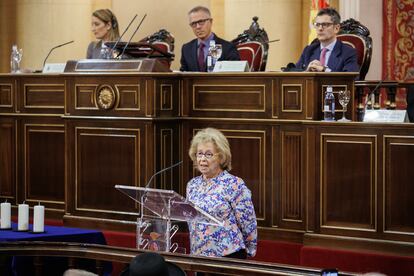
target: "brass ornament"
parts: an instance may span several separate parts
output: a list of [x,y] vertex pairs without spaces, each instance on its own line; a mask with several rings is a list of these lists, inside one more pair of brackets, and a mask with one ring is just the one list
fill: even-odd
[[107,110],[113,108],[114,105],[116,101],[116,95],[113,89],[109,86],[103,86],[98,89],[98,90],[96,94],[96,102],[100,110],[101,109]]

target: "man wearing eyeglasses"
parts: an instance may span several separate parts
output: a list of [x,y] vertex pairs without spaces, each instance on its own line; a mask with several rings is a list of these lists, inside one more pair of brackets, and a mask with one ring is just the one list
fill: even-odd
[[222,44],[222,54],[219,60],[240,60],[239,54],[236,48],[233,44],[218,37],[211,31],[213,19],[208,8],[201,6],[197,6],[190,10],[188,14],[189,20],[189,24],[197,38],[187,43],[182,46],[181,61],[181,66],[180,71],[198,71],[205,72],[207,69],[207,62],[206,62],[210,41],[214,40],[216,44]]
[[343,43],[339,40],[336,37],[340,29],[340,15],[334,8],[326,8],[319,11],[315,19],[314,26],[316,30],[318,40],[305,47],[299,60],[296,64],[296,67],[307,71],[318,72],[359,72],[359,66],[357,62],[357,53],[355,49]]

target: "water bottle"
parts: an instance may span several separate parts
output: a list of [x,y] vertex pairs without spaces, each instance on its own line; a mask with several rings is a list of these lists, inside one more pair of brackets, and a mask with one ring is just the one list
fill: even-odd
[[111,59],[112,57],[111,49],[108,47],[103,43],[102,44],[100,52],[100,58],[103,59]]
[[216,61],[214,57],[215,45],[215,41],[211,39],[207,55],[207,72],[213,72]]
[[19,56],[20,55],[18,50],[17,45],[13,45],[12,48],[11,55],[10,59],[11,73],[18,73],[20,70],[20,66],[19,61],[20,63]]
[[335,121],[335,95],[334,97],[332,86],[328,86],[326,90],[326,91],[324,99],[324,121]]

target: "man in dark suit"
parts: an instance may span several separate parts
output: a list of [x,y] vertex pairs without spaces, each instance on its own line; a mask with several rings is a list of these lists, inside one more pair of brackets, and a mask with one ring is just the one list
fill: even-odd
[[218,37],[211,31],[213,19],[208,8],[201,6],[197,6],[190,10],[188,14],[189,18],[189,24],[197,38],[187,43],[182,46],[181,63],[180,71],[200,71],[205,72],[207,69],[207,62],[206,60],[210,43],[210,41],[214,40],[216,44],[222,44],[222,54],[219,60],[240,60],[239,54],[236,48],[233,44]]
[[357,53],[355,49],[337,40],[336,36],[340,29],[340,16],[336,10],[332,8],[326,8],[320,10],[316,16],[314,24],[317,34],[318,41],[314,42],[306,47],[305,47],[299,60],[296,64],[296,67],[307,71],[320,72],[359,72],[359,66],[357,62]]

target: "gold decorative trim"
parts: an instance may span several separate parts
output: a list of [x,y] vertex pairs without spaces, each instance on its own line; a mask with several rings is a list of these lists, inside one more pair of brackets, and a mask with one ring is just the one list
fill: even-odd
[[[99,85],[97,84],[75,84],[74,99],[75,97],[74,102],[75,102],[74,107],[75,110],[98,110],[98,107],[95,105],[94,96]],[[79,107],[78,97],[78,93],[89,93],[91,107]],[[81,88],[84,87],[92,87],[91,90],[83,89]]]
[[275,96],[276,92],[275,90],[274,79],[272,79],[271,82],[271,94],[272,98],[271,102],[272,118],[276,119],[280,117],[276,115],[275,114],[275,110],[278,110],[277,104],[280,105],[280,102],[275,100]]
[[[8,91],[10,94],[10,104],[0,104],[0,107],[12,108],[14,103],[14,99],[13,86],[11,83],[0,83],[0,90],[1,88],[0,95],[3,92],[7,93]],[[6,87],[9,86],[9,90],[6,90],[2,87]]]
[[[140,97],[141,93],[141,85],[139,84],[134,85],[126,84],[114,84],[115,88],[119,97],[117,97],[117,101],[115,105],[115,110],[128,111],[140,111],[141,109],[141,101]],[[134,95],[134,101],[137,106],[137,108],[123,108],[119,107],[119,104],[123,93],[133,93]],[[138,88],[135,90],[127,90],[125,89],[121,90],[120,87],[133,87]]]
[[[280,181],[280,192],[283,197],[283,188],[282,181],[286,175],[285,170],[285,160],[283,158],[285,151],[285,147],[286,149],[285,143],[286,137],[298,137],[300,145],[299,154],[301,155],[298,160],[302,167],[302,162],[300,157],[302,157],[303,137],[303,133],[296,131],[290,131],[280,130],[280,142],[281,146],[280,157],[281,162]],[[298,208],[298,212],[301,219],[295,219],[285,218],[284,215],[286,214],[284,205],[281,204],[281,213],[280,215],[281,221],[292,222],[296,222],[303,223],[303,219],[304,215],[302,212],[302,204],[300,195],[303,192],[299,192],[299,196],[298,201],[299,205]],[[298,189],[301,190],[302,186],[301,187],[303,177],[302,173],[303,169],[299,170],[299,178]],[[282,200],[282,204],[283,202],[287,203],[287,201]]]
[[99,109],[104,110],[108,110],[112,109],[119,98],[117,94],[110,85],[101,85],[96,91],[94,99],[95,99],[95,102]]
[[[305,95],[305,118],[309,120],[313,120],[314,118],[313,108],[310,108],[310,110],[308,110],[309,106],[310,103],[309,98],[310,91],[314,91],[312,89],[313,82],[307,79],[305,81],[305,86],[306,92],[304,93]],[[312,101],[312,106],[314,105]]]
[[[24,200],[27,202],[37,203],[35,204],[39,203],[37,202],[44,203],[57,204],[61,205],[65,205],[65,201],[60,201],[48,200],[40,199],[42,200],[38,199],[39,200],[26,198]],[[56,210],[60,210],[62,209],[58,209]],[[47,209],[49,209],[48,207]]]
[[[40,108],[49,109],[64,109],[64,107],[65,103],[63,101],[63,105],[59,105],[53,106],[54,105],[46,106],[39,105],[37,106],[32,106],[27,104],[27,96],[28,92],[34,92],[38,93],[45,92],[43,93],[54,92],[61,92],[63,96],[63,100],[64,100],[65,92],[65,84],[34,84],[26,83],[24,84],[23,93],[23,99],[24,103],[23,104],[24,108],[29,109],[42,109]],[[28,90],[28,87],[53,87],[63,87],[63,89],[32,89]]]
[[[266,84],[245,84],[241,85],[235,84],[192,84],[192,109],[195,111],[210,111],[233,112],[265,112],[266,104],[266,96],[265,98]],[[206,91],[199,90],[201,91],[196,92],[200,94],[202,93],[221,94],[225,93],[229,94],[233,93],[246,94],[259,94],[263,99],[263,108],[259,109],[232,109],[210,108],[196,108],[195,104],[196,104],[195,98],[196,94],[195,87],[262,87],[263,89],[262,91],[258,90],[258,91]]]
[[[167,167],[172,165],[173,163],[173,138],[174,140],[173,134],[173,130],[171,129],[160,129],[160,136],[162,148],[160,150],[162,154],[160,162],[162,165],[161,169],[162,168],[167,168]],[[168,133],[171,137],[170,143],[170,157],[169,164],[167,164],[167,158],[166,154],[167,144],[167,138],[168,134],[164,134],[164,132]],[[174,187],[167,187],[166,179],[165,178],[165,174],[161,174],[161,187],[164,189],[171,189]],[[174,170],[170,170],[172,180],[174,177]]]
[[62,114],[52,114],[34,113],[0,113],[0,116],[7,116],[24,117],[60,117],[58,118],[62,117]]
[[[173,85],[171,84],[161,84],[160,87],[160,110],[173,110]],[[168,91],[170,95],[170,106],[166,108],[163,108],[164,103],[165,105],[166,99],[167,96],[166,96],[163,89],[165,87],[169,87],[169,91]]]
[[[282,110],[280,111],[287,113],[301,113],[303,110],[303,103],[302,99],[303,91],[303,84],[299,84],[282,84],[281,87],[281,102]],[[297,99],[300,103],[300,109],[285,109],[284,100],[284,87],[298,87],[300,88],[297,94]],[[288,90],[287,92],[289,92]]]

